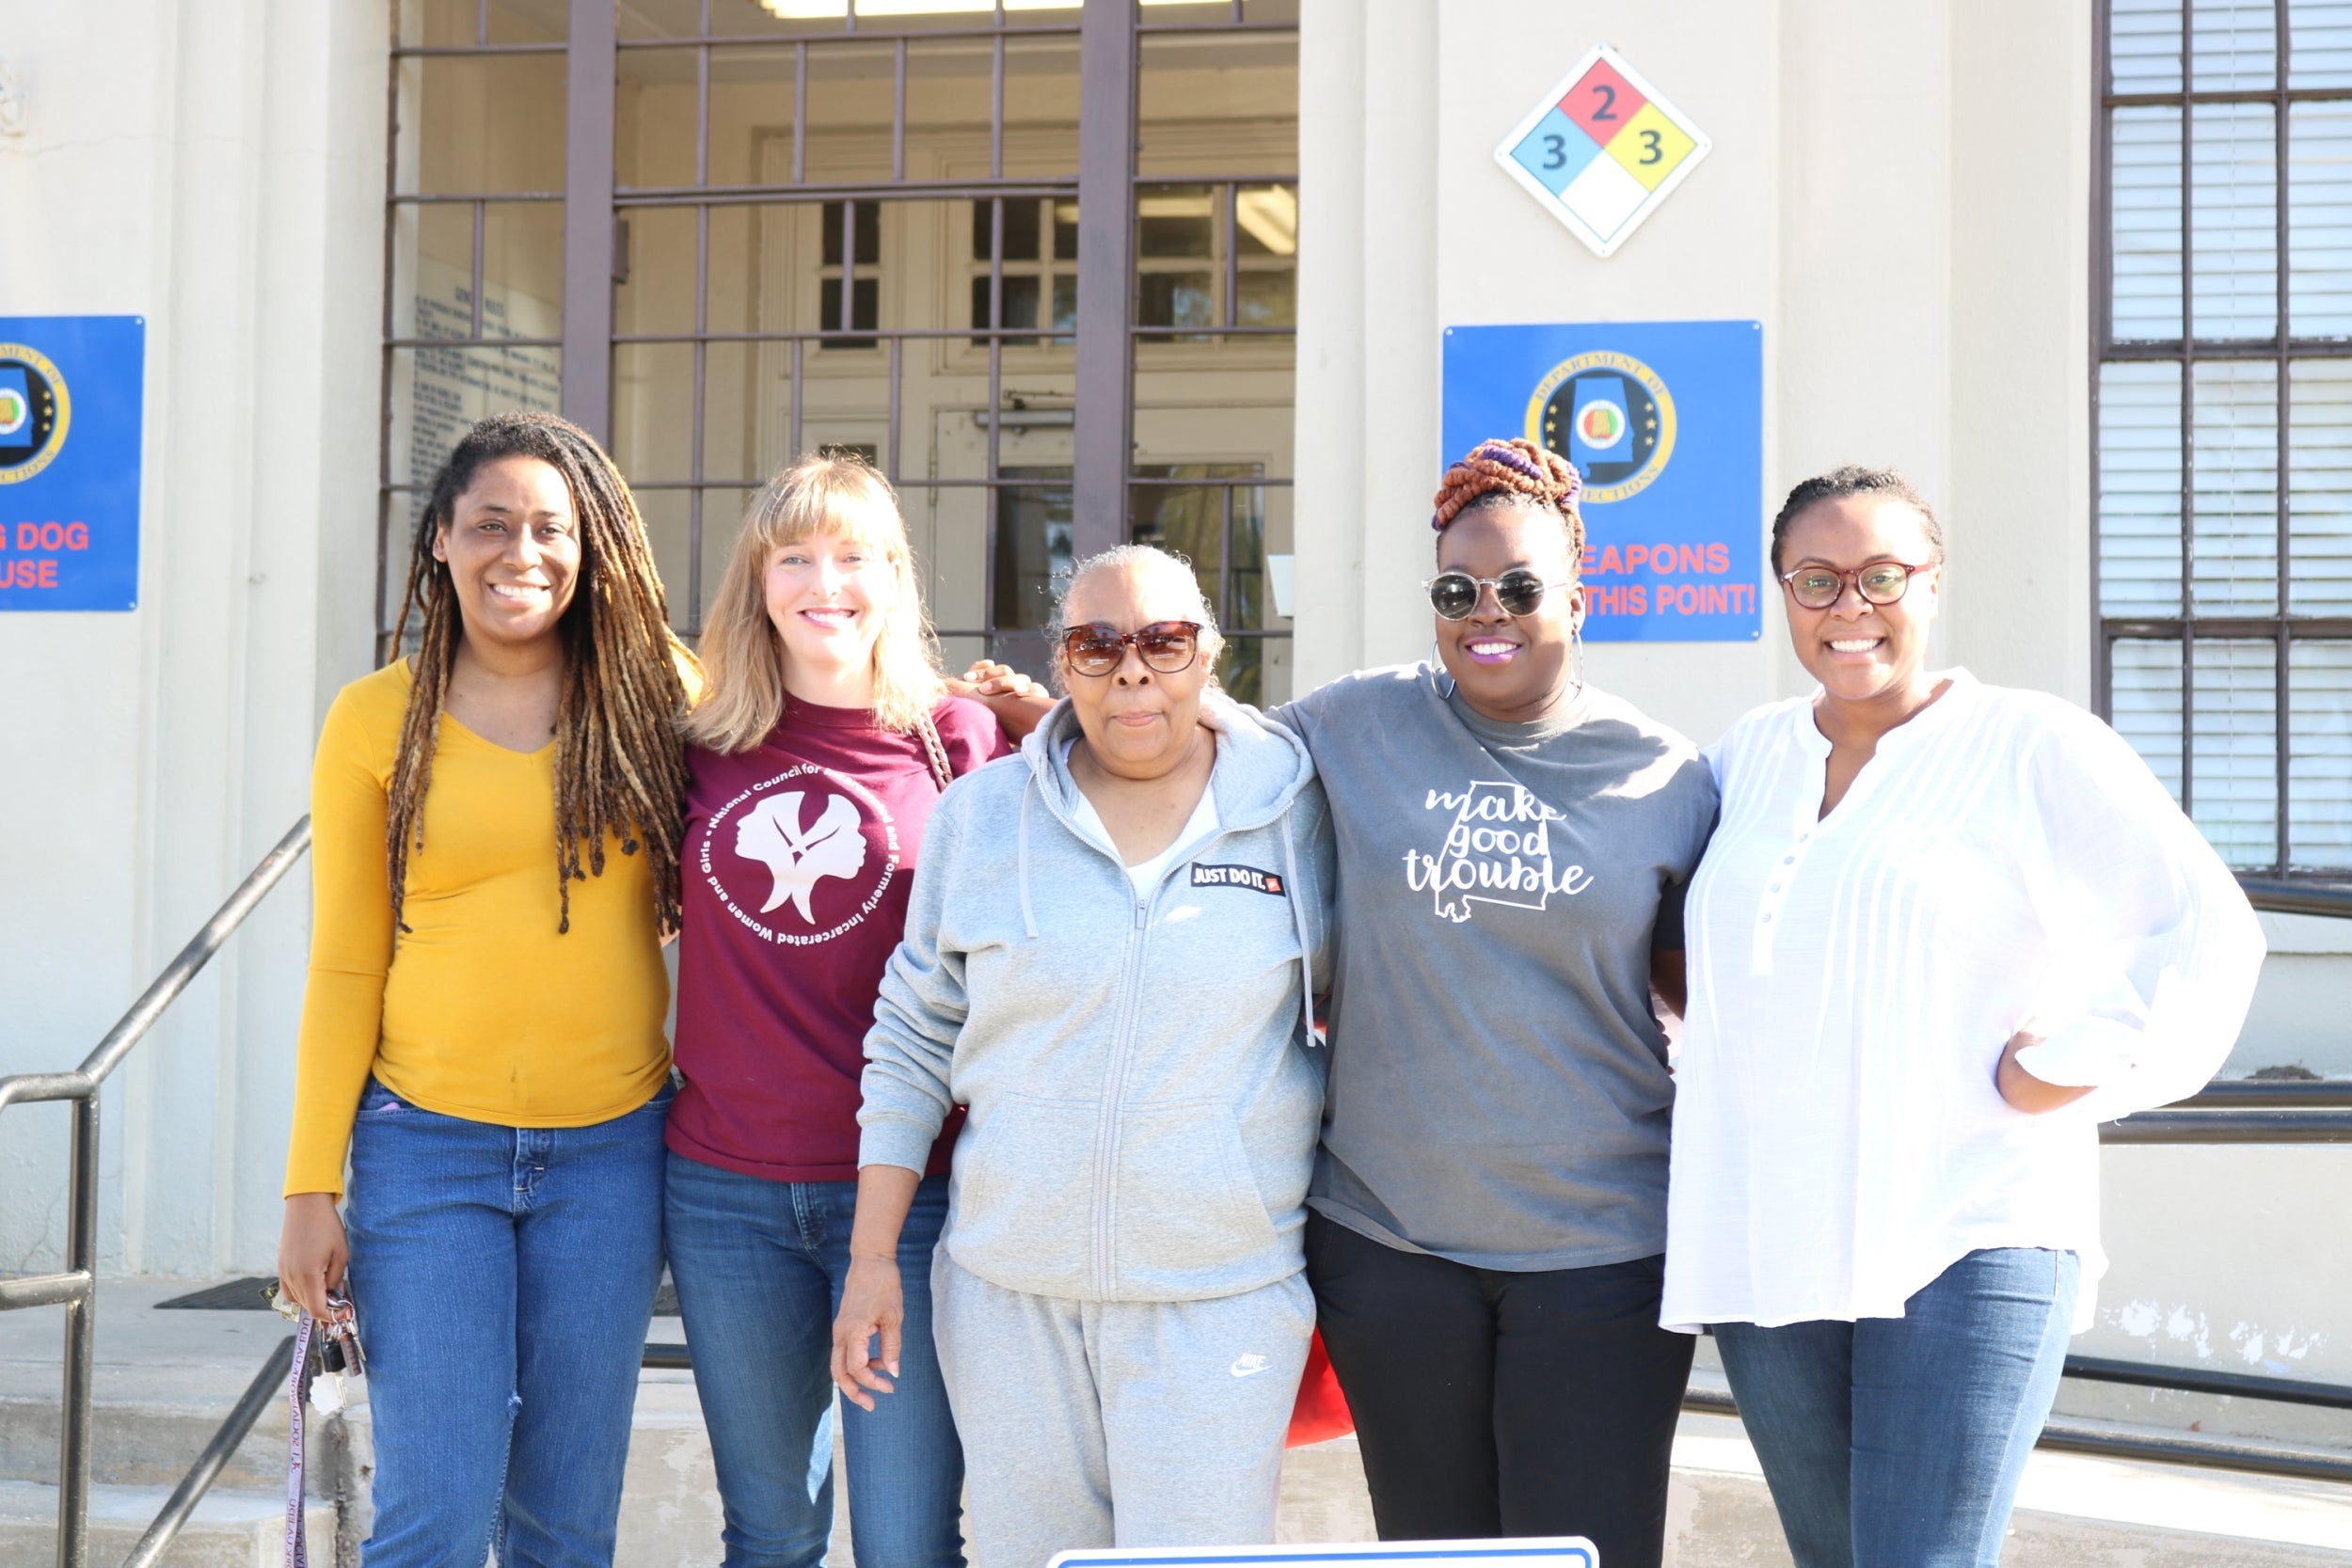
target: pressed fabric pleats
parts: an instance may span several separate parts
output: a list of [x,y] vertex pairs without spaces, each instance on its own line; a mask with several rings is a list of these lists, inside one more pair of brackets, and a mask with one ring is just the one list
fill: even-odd
[[[1665,1318],[1668,1324],[1899,1315],[1907,1297],[1968,1250],[2007,1245],[2077,1251],[2084,1259],[2085,1307],[2098,1272],[2095,1120],[2185,1093],[2227,1055],[2262,957],[2260,930],[2229,874],[2128,748],[2099,721],[2051,697],[1984,687],[1956,671],[1942,697],[1884,737],[1834,812],[1819,816],[1829,748],[1806,698],[1750,714],[1708,752],[1723,796],[1722,820],[1689,895],[1692,1003],[1678,1074]],[[2004,1042],[2027,1022],[2051,1039],[2036,1060],[2054,1082],[2105,1085],[2074,1109],[2029,1118],[1999,1100],[1993,1072]]]

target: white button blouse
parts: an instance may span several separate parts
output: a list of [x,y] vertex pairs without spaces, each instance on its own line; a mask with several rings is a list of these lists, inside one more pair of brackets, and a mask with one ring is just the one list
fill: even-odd
[[[2051,695],[1986,686],[1955,670],[1942,696],[1884,737],[1834,812],[1820,816],[1830,744],[1814,722],[1814,695],[1752,711],[1707,752],[1722,794],[1720,824],[1688,891],[1690,1006],[1677,1073],[1662,1323],[1687,1332],[1708,1323],[1901,1317],[1906,1299],[1971,1250],[2019,1245],[2076,1251],[2083,1262],[2076,1330],[2089,1325],[2105,1257],[2098,1246],[2098,1121],[2195,1093],[2225,1060],[2242,1024],[2265,950],[2259,924],[2233,876],[2128,745],[2099,720]],[[2037,1078],[2096,1091],[2058,1112],[2029,1117],[1998,1097],[1994,1071],[2008,1038],[2026,1027],[2046,1039],[2019,1057]]]

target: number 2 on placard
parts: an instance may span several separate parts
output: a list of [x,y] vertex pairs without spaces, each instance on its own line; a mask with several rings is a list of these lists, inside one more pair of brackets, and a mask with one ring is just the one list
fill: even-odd
[[1544,137],[1546,160],[1542,166],[1547,171],[1560,169],[1565,166],[1565,138],[1557,134],[1546,134]]
[[1645,147],[1645,152],[1639,161],[1644,166],[1658,164],[1661,158],[1661,134],[1653,129],[1644,129],[1639,134]]
[[1617,117],[1613,113],[1615,94],[1613,85],[1605,83],[1594,83],[1593,89],[1601,99],[1600,107],[1594,111],[1592,118],[1597,121],[1614,120]]

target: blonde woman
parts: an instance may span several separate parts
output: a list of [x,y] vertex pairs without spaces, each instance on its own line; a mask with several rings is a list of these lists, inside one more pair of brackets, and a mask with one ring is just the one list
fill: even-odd
[[[707,692],[691,718],[676,1064],[685,1078],[668,1126],[667,1242],[723,1494],[726,1564],[817,1568],[833,1528],[831,1323],[848,1269],[856,1185],[862,1049],[886,962],[899,939],[926,823],[946,783],[1009,749],[987,708],[949,693],[916,587],[905,528],[887,481],[856,460],[810,456],[775,477],[752,504],[704,632]],[[930,1342],[927,1289],[915,1288],[897,1400],[850,1416],[846,1434],[860,1568],[960,1565],[961,1449]],[[952,1120],[935,1140],[896,1260],[920,1286],[946,1212]],[[990,666],[979,690],[1011,690],[1027,683]]]

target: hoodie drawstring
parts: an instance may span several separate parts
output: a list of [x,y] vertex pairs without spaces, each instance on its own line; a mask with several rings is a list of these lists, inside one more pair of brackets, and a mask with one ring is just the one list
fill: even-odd
[[1297,875],[1295,849],[1290,823],[1291,813],[1285,809],[1280,819],[1287,888],[1300,943],[1300,960],[1302,971],[1302,1013],[1306,1030],[1305,1046],[1313,1049],[1319,1042],[1313,1029],[1312,953],[1302,891]]
[[1025,935],[1028,940],[1035,940],[1039,934],[1031,905],[1029,869],[1029,829],[1032,794],[1036,787],[1035,775],[1032,771],[1025,783],[1019,823],[1017,861],[1020,902]]

